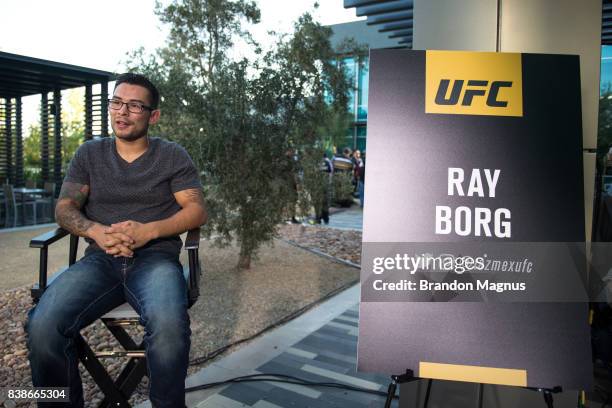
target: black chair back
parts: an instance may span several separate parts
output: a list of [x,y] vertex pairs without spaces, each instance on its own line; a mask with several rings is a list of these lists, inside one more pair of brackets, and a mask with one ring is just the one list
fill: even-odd
[[44,184],[44,188],[45,192],[54,194],[56,184],[53,182],[45,182]]
[[9,184],[3,184],[4,199],[5,227],[9,228],[11,217],[13,226],[14,228],[16,225],[16,221],[17,213],[16,209],[17,205],[15,197],[13,185]]
[[16,204],[15,198],[14,189],[13,185],[8,184],[4,184],[3,187],[4,195],[7,202],[11,203],[11,205],[15,206]]

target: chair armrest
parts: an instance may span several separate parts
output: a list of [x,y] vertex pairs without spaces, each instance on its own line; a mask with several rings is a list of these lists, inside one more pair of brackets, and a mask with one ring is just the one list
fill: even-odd
[[188,231],[184,246],[188,253],[189,270],[188,289],[188,306],[191,307],[197,300],[199,296],[199,283],[201,272],[201,266],[199,258],[200,227]]
[[[58,228],[56,229],[40,235],[34,238],[30,242],[30,247],[40,249],[39,262],[39,280],[38,285],[35,285],[31,290],[31,296],[36,303],[47,288],[48,247],[53,243],[68,235],[68,231],[62,228]],[[76,255],[76,244],[78,237],[74,240],[71,235],[71,254],[74,247],[74,252]],[[70,256],[71,261],[75,256]]]
[[188,231],[186,238],[185,237],[184,248],[187,250],[193,249],[197,249],[199,248],[200,236],[200,227],[198,227]]
[[48,246],[69,234],[69,232],[61,227],[56,229],[40,235],[36,237],[31,240],[29,246],[32,248],[44,248]]

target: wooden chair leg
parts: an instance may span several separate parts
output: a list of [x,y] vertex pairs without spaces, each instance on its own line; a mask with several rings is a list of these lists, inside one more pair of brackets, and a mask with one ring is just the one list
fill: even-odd
[[87,344],[81,335],[78,335],[76,341],[77,350],[79,358],[92,377],[94,381],[100,388],[105,395],[107,399],[111,401],[113,407],[122,408],[132,408],[127,399],[123,394],[108,374],[106,370],[95,355],[95,354]]
[[128,361],[117,378],[113,380],[99,360],[99,356],[105,352],[94,353],[91,349],[85,342],[81,335],[78,337],[77,348],[79,357],[95,382],[103,392],[105,396],[99,407],[103,408],[130,407],[128,400],[147,374],[147,368],[146,359],[142,350],[144,350],[144,342],[137,344],[132,337],[128,334],[123,325],[119,324],[113,319],[102,319],[102,321],[107,328],[116,339],[125,351],[113,352],[108,353],[120,356],[124,355],[128,352],[134,352]]
[[144,346],[142,345],[137,345],[127,332],[122,326],[115,326],[111,323],[103,319],[103,322],[107,328],[113,335],[124,349],[128,351],[142,350]]
[[[123,395],[131,396],[138,386],[147,372],[146,362],[146,358],[131,358],[122,371],[115,382],[115,385]],[[111,408],[115,406],[109,397],[105,397],[99,406],[101,408]]]

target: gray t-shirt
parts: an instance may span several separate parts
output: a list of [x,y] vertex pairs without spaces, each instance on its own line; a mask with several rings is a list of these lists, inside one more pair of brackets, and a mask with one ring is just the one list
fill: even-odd
[[[83,208],[84,214],[91,220],[106,225],[128,220],[144,223],[165,219],[177,213],[181,208],[172,194],[186,189],[201,188],[198,172],[188,153],[178,144],[150,136],[148,150],[131,163],[126,162],[117,152],[114,138],[104,138],[88,141],[80,146],[71,161],[64,181],[89,185],[90,189],[89,196]],[[173,236],[150,241],[144,248],[153,248],[163,251],[178,254],[182,245],[179,236]],[[90,244],[89,250],[97,249],[95,242],[88,240]]]

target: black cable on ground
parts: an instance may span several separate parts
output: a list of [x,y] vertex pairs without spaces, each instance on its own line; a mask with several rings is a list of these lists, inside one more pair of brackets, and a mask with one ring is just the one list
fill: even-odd
[[[301,379],[297,377],[281,374],[255,374],[245,376],[237,377],[222,381],[204,384],[186,388],[185,393],[198,391],[234,383],[251,382],[261,382],[265,381],[270,382],[276,382],[313,387],[314,386],[343,389],[351,391],[366,393],[383,397],[387,396],[386,392],[379,391],[332,382],[317,382]],[[398,398],[396,395],[394,398]]]
[[[251,340],[263,334],[288,322],[301,315],[315,306],[332,297],[338,293],[358,283],[360,279],[356,279],[341,286],[331,291],[322,297],[308,304],[284,317],[252,335],[223,346],[203,356],[194,359],[190,361],[189,365],[194,366],[203,364],[207,362],[235,346]],[[337,258],[319,251],[304,247],[292,241],[281,239],[284,242],[308,251],[317,255],[325,257],[338,263],[356,268],[361,268],[357,264]]]

